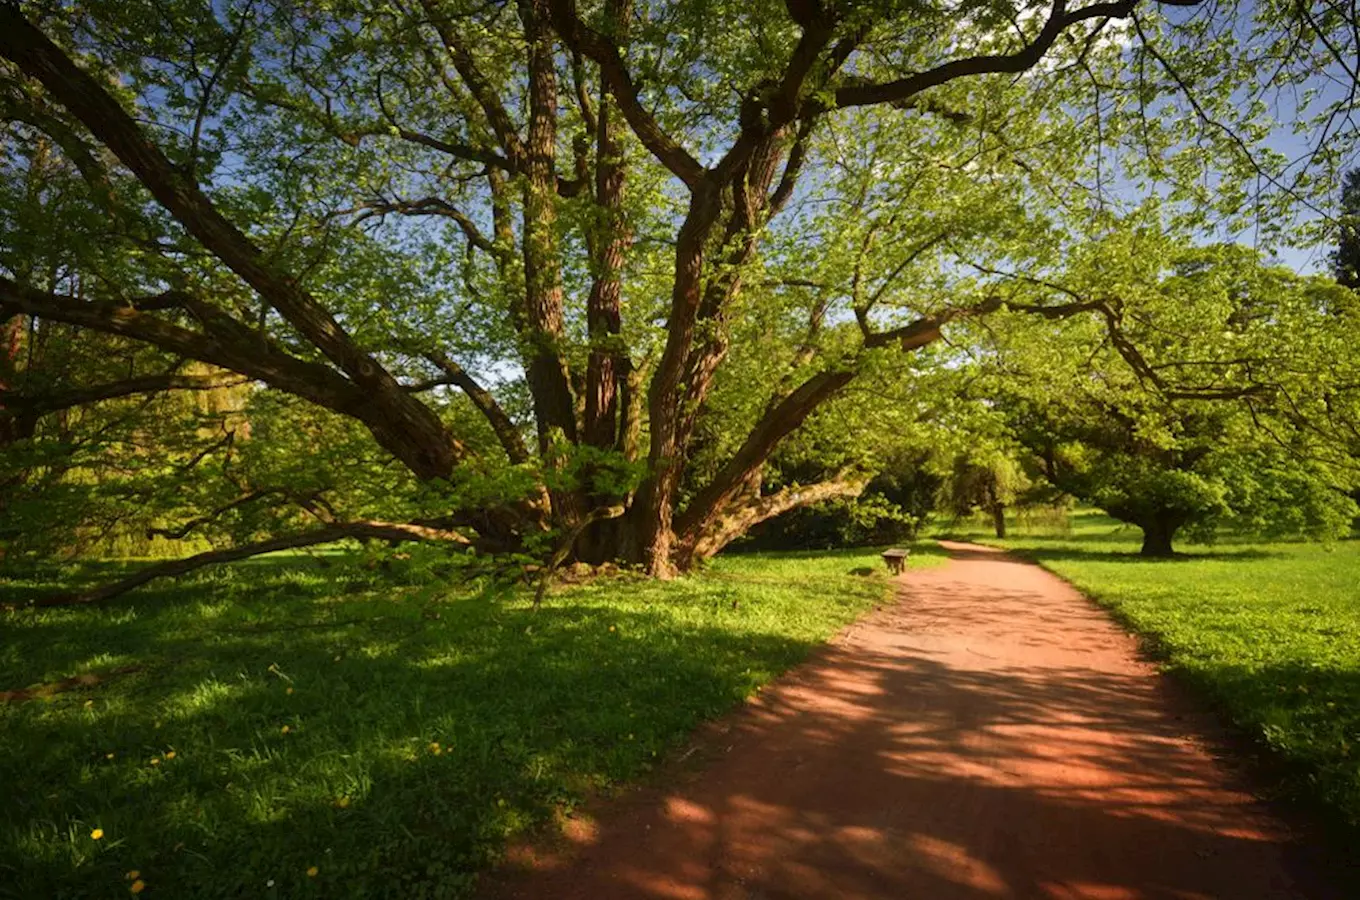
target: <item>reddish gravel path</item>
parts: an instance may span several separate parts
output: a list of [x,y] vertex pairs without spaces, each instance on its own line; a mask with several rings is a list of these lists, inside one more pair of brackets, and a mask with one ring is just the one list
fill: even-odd
[[705,764],[663,787],[639,791],[572,822],[562,848],[519,851],[487,887],[488,896],[503,898],[725,900],[740,898],[875,898],[879,900],[970,898],[1339,898],[1302,875],[1309,867],[1285,831],[1191,735],[1208,728],[1136,654],[1135,643],[1078,592],[1039,568],[974,545],[944,544],[956,557],[945,566],[904,575],[898,603],[858,623],[821,654],[766,691],[763,698],[705,734]]

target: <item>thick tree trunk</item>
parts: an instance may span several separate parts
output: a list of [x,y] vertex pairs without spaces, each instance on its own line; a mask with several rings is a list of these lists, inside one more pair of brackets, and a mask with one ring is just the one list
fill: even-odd
[[526,372],[533,399],[541,452],[546,450],[552,433],[559,430],[569,442],[577,439],[576,411],[566,361],[562,353],[563,307],[560,260],[556,228],[557,201],[556,150],[557,93],[552,40],[549,30],[546,4],[541,0],[520,0],[520,13],[529,47],[529,127],[524,149],[523,227],[522,246],[525,277],[525,298],[521,339],[525,342]]
[[1176,532],[1183,523],[1181,517],[1165,514],[1159,514],[1139,523],[1144,535],[1140,555],[1147,557],[1174,557],[1173,539]]
[[[622,159],[623,149],[617,138],[615,118],[608,92],[602,89],[597,120],[595,196],[602,222],[601,233],[593,243],[594,280],[587,304],[587,325],[591,347],[587,365],[583,438],[590,445],[605,448],[614,446],[618,439],[621,384],[627,376],[628,359],[620,342],[621,320],[622,272],[631,237],[623,210],[623,196],[626,172]],[[608,11],[618,32],[627,26],[622,4],[614,0]]]
[[1005,515],[1006,508],[1004,504],[997,502],[991,505],[991,512],[993,520],[994,531],[997,538],[1005,538],[1007,535],[1007,527]]
[[705,181],[697,186],[691,197],[688,213],[679,233],[666,345],[650,386],[648,400],[650,440],[648,459],[651,471],[640,488],[629,520],[637,535],[637,560],[653,575],[666,578],[674,573],[670,558],[673,540],[672,521],[676,491],[679,487],[685,456],[680,431],[684,403],[689,399],[683,383],[687,359],[694,340],[697,315],[703,295],[703,273],[706,244],[721,208],[717,188]]

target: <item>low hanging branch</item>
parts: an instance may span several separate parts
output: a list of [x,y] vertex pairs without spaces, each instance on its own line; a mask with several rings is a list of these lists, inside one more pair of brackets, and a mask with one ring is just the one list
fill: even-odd
[[0,415],[41,415],[88,404],[140,394],[162,393],[174,390],[207,391],[238,386],[248,383],[246,379],[224,375],[199,375],[167,373],[156,375],[150,375],[104,384],[69,388],[36,394],[28,394],[0,391]]
[[42,607],[93,604],[111,599],[157,579],[177,577],[206,566],[236,561],[276,551],[324,544],[350,538],[396,541],[439,541],[470,546],[471,540],[456,532],[410,523],[394,523],[372,520],[332,524],[311,531],[277,537],[236,547],[206,552],[149,566],[115,582],[77,593],[54,595],[36,600],[34,606]]
[[756,497],[741,505],[726,508],[723,513],[710,520],[703,532],[696,537],[689,552],[693,559],[705,559],[716,554],[755,525],[793,509],[836,498],[860,496],[869,481],[863,474],[843,472],[830,479],[808,486],[791,486],[768,496]]

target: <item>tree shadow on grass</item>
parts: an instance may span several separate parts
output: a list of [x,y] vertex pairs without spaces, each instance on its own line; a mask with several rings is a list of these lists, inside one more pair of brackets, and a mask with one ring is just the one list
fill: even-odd
[[1064,540],[1064,546],[1044,547],[1023,547],[1007,548],[1007,552],[1019,557],[1040,563],[1048,561],[1103,562],[1138,563],[1156,565],[1172,565],[1195,562],[1241,562],[1288,558],[1288,553],[1252,548],[1225,550],[1178,552],[1168,557],[1143,556],[1135,548],[1127,551],[1096,550],[1070,546],[1065,546],[1068,542]]
[[308,561],[261,561],[230,590],[204,591],[201,584],[158,585],[109,608],[33,612],[27,628],[5,628],[7,669],[21,679],[84,664],[96,650],[152,663],[148,671],[97,690],[0,710],[0,883],[24,897],[117,895],[133,869],[160,895],[178,897],[459,896],[502,847],[506,835],[536,824],[598,786],[637,776],[699,723],[740,703],[756,684],[803,659],[814,645],[741,625],[745,613],[714,606],[707,625],[641,603],[551,604],[536,613],[491,591],[466,597],[414,600],[338,594],[332,584],[307,581]]

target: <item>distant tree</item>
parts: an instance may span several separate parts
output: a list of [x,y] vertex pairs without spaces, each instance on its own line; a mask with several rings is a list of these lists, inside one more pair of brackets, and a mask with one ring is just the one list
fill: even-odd
[[1339,227],[1337,246],[1331,257],[1334,276],[1339,283],[1353,290],[1360,290],[1360,168],[1353,168],[1345,175],[1341,193]]
[[943,499],[950,512],[957,517],[967,516],[980,509],[990,517],[996,538],[1007,537],[1006,513],[1028,486],[1028,481],[1021,467],[1012,454],[997,446],[984,444],[957,456],[943,486]]
[[1334,282],[1263,265],[1251,250],[1235,246],[1178,248],[1153,231],[1108,240],[1074,253],[1068,272],[1035,288],[1082,295],[1086,280],[1098,280],[1107,294],[1104,328],[1078,318],[996,332],[986,397],[1033,456],[1032,472],[1061,490],[1142,529],[1144,555],[1169,556],[1182,528],[1205,538],[1224,525],[1260,533],[1334,537],[1346,531],[1356,511],[1346,492],[1356,482],[1339,427],[1327,419],[1355,366],[1356,351],[1348,335],[1348,317],[1333,314],[1347,307]]

